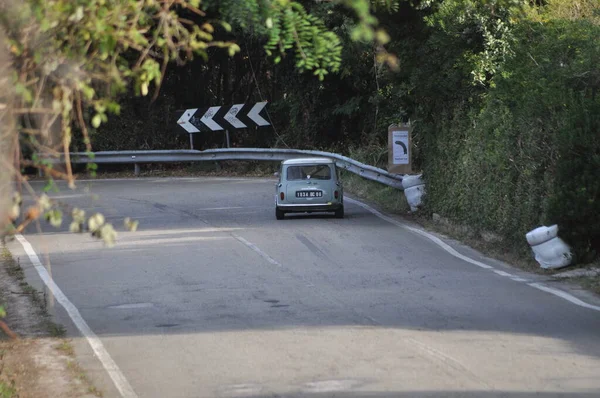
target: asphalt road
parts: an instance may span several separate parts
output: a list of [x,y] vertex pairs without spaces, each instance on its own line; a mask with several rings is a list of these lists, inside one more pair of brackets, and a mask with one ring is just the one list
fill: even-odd
[[[98,200],[83,191],[53,194],[90,212],[99,210],[118,225],[126,215],[140,220],[139,232],[121,232],[117,246],[108,250],[87,235],[75,235],[45,227],[46,233],[25,235],[39,256],[49,256],[53,279],[77,309],[139,397],[449,397],[600,397],[600,314],[528,285],[537,281],[556,288],[571,289],[513,269],[452,242],[445,241],[462,254],[493,266],[493,270],[481,268],[453,256],[429,239],[379,218],[355,203],[346,203],[347,218],[297,215],[276,222],[274,212],[274,181],[265,179],[188,178],[97,181],[91,187]],[[79,360],[107,397],[119,396],[117,389],[63,309],[57,304],[56,315],[75,339]],[[39,279],[18,241],[9,245],[26,269],[29,281],[39,286]],[[596,306],[600,300],[581,292],[569,292]]]

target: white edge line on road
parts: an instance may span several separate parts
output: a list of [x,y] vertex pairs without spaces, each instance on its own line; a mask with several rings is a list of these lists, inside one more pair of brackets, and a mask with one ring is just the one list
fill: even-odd
[[56,299],[64,308],[76,326],[85,338],[109,375],[122,397],[127,398],[137,398],[137,395],[98,337],[91,329],[82,317],[78,310],[51,278],[46,269],[42,264],[31,244],[21,235],[17,233],[16,238],[19,241],[42,280],[52,293]]
[[528,282],[528,280],[517,276],[512,276],[511,279],[516,282]]
[[[439,238],[423,230],[409,226],[388,216],[387,216],[368,205],[357,200],[345,197],[345,201],[358,205],[381,219],[393,224],[399,227],[416,233],[429,239],[453,256],[482,268],[492,270],[496,273],[503,276],[508,276],[512,280],[516,282],[528,282],[524,279],[501,271],[496,270],[491,266],[470,258],[458,252]],[[539,283],[527,283],[527,285],[537,289],[554,295],[571,303],[591,310],[600,311],[600,306],[589,304],[564,291],[557,289],[548,287]]]
[[255,245],[244,238],[240,236],[235,234],[231,234],[234,238],[258,254],[268,262],[279,267],[283,267],[282,264],[281,264],[264,252],[259,248]]
[[439,238],[429,233],[419,229],[411,227],[383,214],[371,207],[361,202],[346,197],[345,200],[358,205],[380,218],[401,228],[406,229],[423,236],[431,240],[447,252],[456,257],[484,269],[493,269],[493,267],[465,256],[458,252]]
[[528,285],[535,288],[562,298],[576,305],[597,311],[600,311],[600,306],[591,305],[561,290],[549,287],[539,283],[528,283]]

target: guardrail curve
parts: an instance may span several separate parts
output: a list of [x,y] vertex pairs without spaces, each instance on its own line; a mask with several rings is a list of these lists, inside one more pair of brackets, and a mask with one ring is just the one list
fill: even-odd
[[171,163],[182,162],[209,161],[237,160],[256,161],[281,161],[289,159],[305,157],[322,157],[334,159],[338,167],[358,175],[364,178],[384,184],[397,189],[403,190],[402,183],[403,175],[390,173],[385,170],[372,166],[364,164],[348,157],[334,153],[319,151],[291,149],[256,148],[227,148],[223,149],[213,149],[201,151],[193,150],[161,150],[141,151],[137,150],[119,151],[104,151],[96,152],[90,156],[86,153],[70,153],[71,163],[123,164]]

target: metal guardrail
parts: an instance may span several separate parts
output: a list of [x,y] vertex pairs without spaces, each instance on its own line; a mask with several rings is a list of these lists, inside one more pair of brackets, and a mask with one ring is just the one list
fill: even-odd
[[164,150],[142,151],[103,151],[94,153],[91,157],[84,153],[70,153],[72,163],[123,164],[135,164],[136,175],[139,170],[139,164],[208,161],[240,160],[251,161],[277,161],[305,157],[323,157],[335,160],[337,166],[364,178],[384,184],[394,188],[402,190],[402,175],[390,173],[382,169],[361,163],[353,159],[334,153],[319,151],[288,149],[238,148],[231,148],[227,149],[215,149],[202,151],[190,150]]

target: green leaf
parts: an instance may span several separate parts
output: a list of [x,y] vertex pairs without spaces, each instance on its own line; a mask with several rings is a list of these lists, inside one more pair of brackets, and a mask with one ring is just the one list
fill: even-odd
[[15,83],[14,87],[15,93],[21,96],[23,100],[27,103],[31,103],[33,100],[33,96],[31,91],[22,84],[20,83]]
[[56,183],[54,179],[50,177],[47,182],[43,189],[44,192],[55,191],[53,192],[58,192],[58,188]]
[[91,101],[93,98],[95,94],[95,92],[93,88],[87,85],[83,84],[82,84],[80,88],[81,91],[84,97],[87,101]]
[[88,220],[88,228],[91,232],[95,232],[100,229],[103,224],[104,226],[105,219],[103,215],[99,213],[95,213],[95,214],[91,216]]
[[232,26],[228,23],[224,21],[221,21],[220,23],[223,28],[228,32],[231,32],[232,30]]
[[132,232],[134,232],[137,230],[139,223],[139,221],[137,220],[132,220],[132,219],[128,217],[124,219],[124,224],[125,228]]
[[228,51],[230,57],[231,57],[235,55],[236,53],[241,51],[240,47],[237,44],[233,43],[229,46]]
[[62,219],[63,215],[62,211],[58,209],[54,209],[47,212],[45,215],[46,220],[50,223],[53,227],[58,228],[62,225]]
[[69,231],[72,233],[81,233],[82,231],[82,224],[79,223],[75,221],[72,221],[69,227]]
[[112,225],[113,224],[104,224],[100,229],[98,234],[99,236],[104,242],[108,247],[113,247],[115,243],[117,237],[117,233]]
[[84,210],[78,208],[74,208],[71,214],[74,222],[76,222],[80,224],[83,224],[85,221],[85,214],[86,214]]
[[38,200],[38,204],[43,211],[50,209],[52,207],[52,203],[49,197],[48,197],[45,193],[41,195]]
[[92,119],[92,125],[94,128],[98,128],[101,124],[102,120],[102,118],[100,114],[96,114]]

